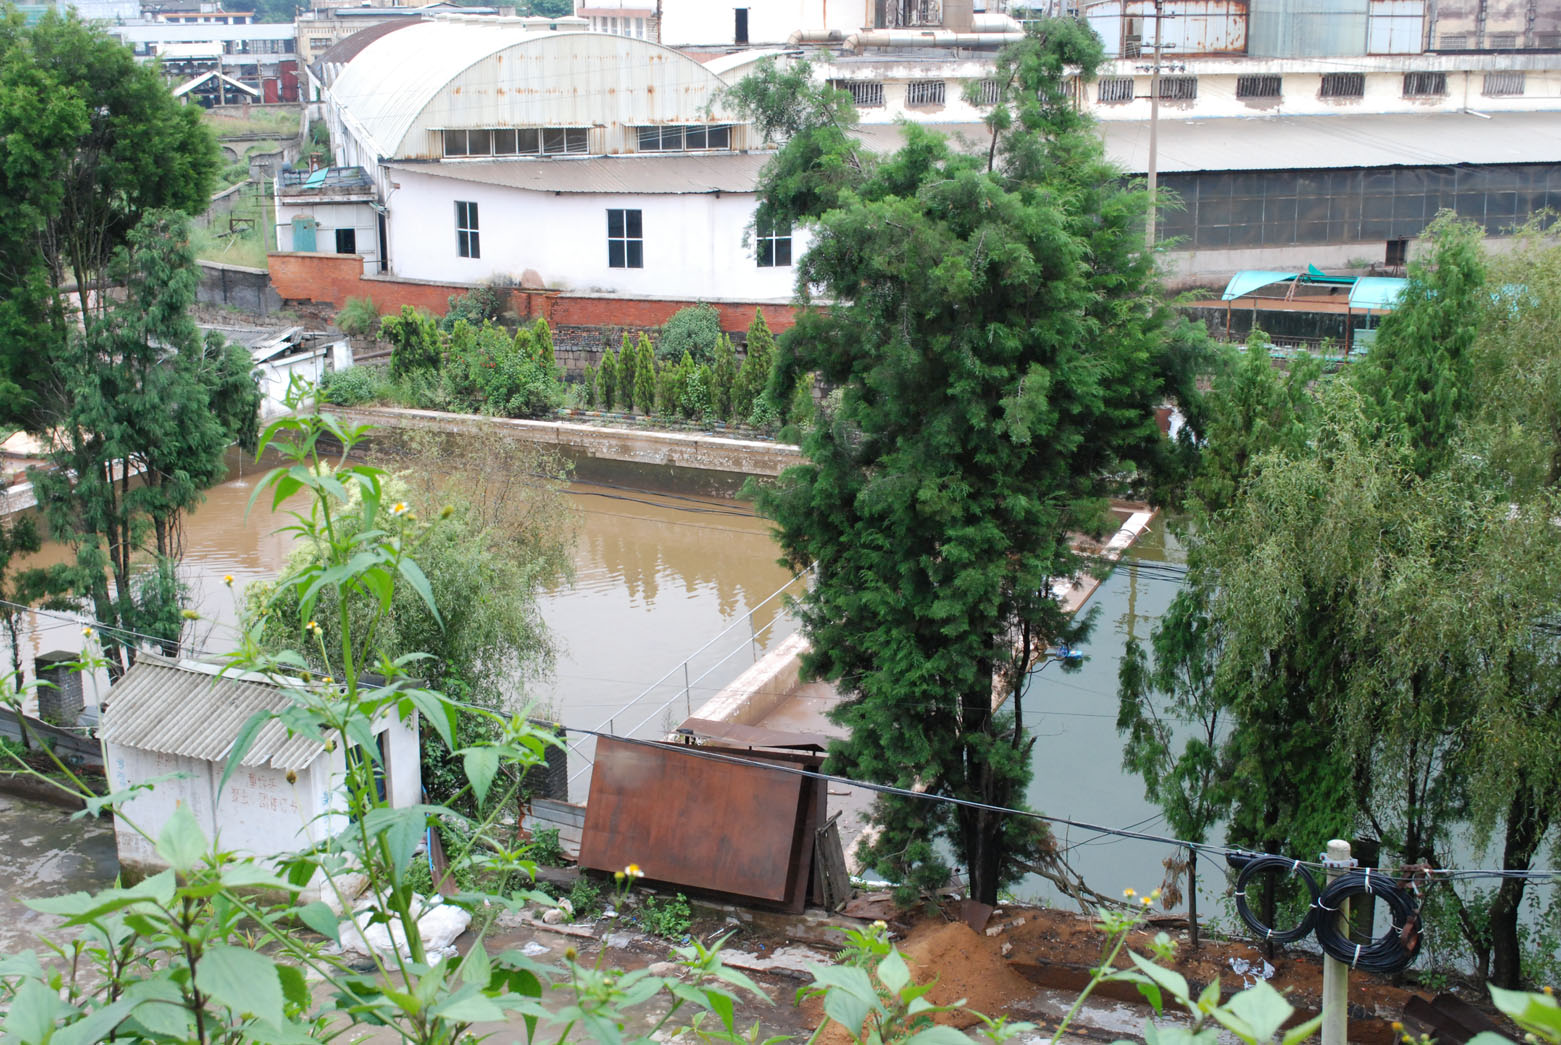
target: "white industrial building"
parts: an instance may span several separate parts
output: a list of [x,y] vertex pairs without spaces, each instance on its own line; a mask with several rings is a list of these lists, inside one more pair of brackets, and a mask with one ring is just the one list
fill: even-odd
[[[153,843],[177,808],[189,809],[205,835],[225,851],[267,858],[294,852],[337,834],[348,825],[343,784],[346,769],[344,744],[325,745],[326,738],[294,735],[277,719],[263,726],[219,796],[218,789],[237,735],[255,711],[283,711],[290,699],[267,677],[221,673],[218,666],[170,660],[142,652],[133,667],[111,688],[100,728],[110,789],[118,792],[156,780],[158,784],[123,802],[114,825],[121,868],[138,877],[162,871],[167,865]],[[384,715],[372,729],[381,752],[387,801],[394,807],[410,806],[422,800],[417,719],[399,720],[393,713]],[[303,899],[318,899],[319,883],[313,883]]]
[[785,230],[753,230],[756,176],[766,157],[721,102],[726,81],[691,56],[639,38],[595,33],[568,19],[555,32],[528,19],[488,20],[446,16],[385,32],[330,71],[323,99],[337,166],[361,168],[367,176],[353,193],[278,181],[278,249],[363,254],[366,273],[385,272],[409,279],[474,283],[536,271],[549,288],[646,296],[696,294],[713,300],[786,301],[793,292],[792,260],[804,247]]

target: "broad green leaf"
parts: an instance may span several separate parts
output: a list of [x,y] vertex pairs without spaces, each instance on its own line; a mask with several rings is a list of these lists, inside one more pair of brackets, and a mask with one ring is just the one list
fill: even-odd
[[471,784],[479,805],[484,804],[493,779],[499,769],[499,753],[491,748],[467,748],[463,753],[463,763],[466,775]]
[[260,730],[274,715],[268,711],[262,710],[254,713],[244,722],[236,736],[227,758],[227,762],[217,789],[219,798],[225,788],[227,782],[246,756]]
[[1265,1042],[1272,1040],[1284,1022],[1293,1015],[1294,1009],[1279,992],[1265,981],[1261,981],[1235,995],[1211,1014],[1224,1026],[1244,1039]]
[[429,581],[418,564],[410,558],[402,557],[396,561],[398,570],[420,597],[442,630],[444,623],[434,599]]
[[202,991],[239,1014],[252,1014],[278,1028],[283,1024],[283,994],[278,974],[272,959],[249,949],[226,945],[218,945],[208,949],[201,957],[196,969],[195,983]]
[[1191,1009],[1194,1005],[1186,979],[1180,974],[1159,965],[1130,951],[1128,955],[1141,972],[1150,978],[1185,1007]]
[[1281,1040],[1283,1045],[1298,1045],[1315,1035],[1323,1023],[1323,1016],[1320,1014],[1291,1028],[1285,1032]]
[[863,1026],[873,1006],[851,992],[837,987],[828,990],[825,995],[823,1008],[826,1015],[842,1025],[853,1038],[860,1038]]
[[937,1024],[918,1032],[905,1041],[903,1045],[969,1045],[970,1039],[966,1037],[964,1033],[950,1026]]
[[250,861],[227,864],[221,871],[220,876],[223,886],[236,889],[249,888],[259,888],[289,892],[298,891],[272,870],[260,864]]
[[1221,995],[1221,985],[1218,975],[1205,988],[1198,998],[1198,1008],[1205,1013],[1211,1012],[1219,1004]]
[[209,851],[208,842],[188,807],[181,804],[167,820],[156,844],[157,854],[175,870],[186,873],[196,868]]
[[[896,994],[910,982],[910,973],[907,965],[897,950],[892,949],[880,962],[877,969],[878,978],[890,991]],[[936,1043],[926,1043],[926,1045],[936,1045]]]
[[467,985],[433,1008],[430,1013],[446,1020],[460,1023],[497,1022],[505,1018],[503,1009],[474,986]]
[[300,1010],[307,1010],[312,1000],[307,980],[302,970],[295,966],[279,962],[275,966],[285,1001]]
[[334,911],[326,904],[320,901],[314,901],[299,909],[296,913],[298,918],[312,930],[339,944],[340,921]]
[[492,977],[492,965],[488,955],[479,939],[471,948],[461,961],[459,972],[462,982],[476,985],[480,988],[485,988],[490,984]]
[[57,1019],[64,1013],[65,1007],[57,993],[37,979],[27,979],[11,999],[4,1021],[0,1026],[5,1032],[5,1040],[21,1043],[43,1043],[53,1033]]
[[[457,726],[458,712],[456,706],[442,698],[439,694],[426,690],[414,688],[404,692],[405,699],[418,709],[444,742],[447,748],[454,750],[456,746],[454,737]],[[401,710],[400,715],[402,719],[408,718],[406,710]]]
[[1467,1045],[1516,1045],[1511,1040],[1495,1032],[1481,1032],[1470,1039]]
[[1542,994],[1508,990],[1491,985],[1490,991],[1494,1005],[1526,1030],[1534,1032],[1549,1041],[1561,1041],[1561,1006],[1554,997]]
[[704,992],[708,1006],[717,1016],[721,1020],[723,1027],[730,1031],[734,1029],[734,999],[725,992],[710,988],[705,988]]

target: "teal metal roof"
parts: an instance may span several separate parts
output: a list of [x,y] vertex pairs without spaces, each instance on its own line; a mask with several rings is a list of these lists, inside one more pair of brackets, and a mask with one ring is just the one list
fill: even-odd
[[1408,280],[1400,278],[1374,277],[1362,277],[1355,281],[1349,296],[1349,306],[1354,309],[1393,310]]
[[1258,270],[1244,270],[1236,273],[1229,282],[1222,296],[1222,300],[1233,300],[1246,295],[1264,286],[1296,279],[1300,273]]

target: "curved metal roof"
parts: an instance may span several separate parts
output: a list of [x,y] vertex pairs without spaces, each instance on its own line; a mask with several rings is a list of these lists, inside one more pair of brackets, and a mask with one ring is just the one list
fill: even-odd
[[350,60],[330,89],[346,118],[383,158],[411,158],[430,155],[427,131],[449,127],[578,126],[688,122],[702,119],[726,83],[689,56],[652,42],[602,33],[543,31],[505,19],[462,20],[459,16],[421,22],[372,41]]

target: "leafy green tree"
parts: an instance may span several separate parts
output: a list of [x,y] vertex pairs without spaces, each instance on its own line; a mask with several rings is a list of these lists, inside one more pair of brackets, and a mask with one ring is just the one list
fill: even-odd
[[14,692],[20,692],[24,681],[20,629],[21,615],[27,611],[19,607],[29,604],[39,593],[32,591],[25,578],[14,580],[7,575],[15,557],[35,554],[41,547],[41,540],[35,523],[31,516],[13,513],[5,517],[0,517],[0,620],[4,626],[10,643]]
[[582,382],[585,396],[585,405],[589,408],[595,408],[597,404],[597,382],[595,368],[587,363],[584,369]]
[[1431,250],[1410,262],[1408,282],[1393,311],[1383,318],[1375,343],[1350,375],[1375,406],[1373,414],[1382,423],[1404,428],[1414,450],[1416,471],[1424,475],[1446,464],[1459,426],[1470,410],[1469,398],[1475,386],[1473,348],[1487,305],[1486,262],[1480,242],[1483,230],[1444,211],[1425,231]]
[[626,330],[623,334],[616,361],[618,370],[617,381],[619,396],[623,403],[625,410],[632,413],[635,407],[636,372],[638,361],[637,347],[631,340]]
[[718,346],[710,378],[710,404],[712,412],[721,420],[730,420],[733,416],[733,400],[734,386],[737,375],[737,367],[735,351],[730,338],[723,334]]
[[663,360],[678,361],[685,352],[691,355],[696,363],[712,362],[721,334],[719,310],[708,304],[699,304],[678,310],[663,326],[655,345],[655,354]]
[[610,344],[604,347],[597,375],[598,387],[598,397],[604,410],[612,410],[616,400],[618,381],[618,368],[616,356]]
[[550,328],[545,318],[539,316],[531,325],[530,330],[534,340],[537,363],[551,373],[557,366],[555,347],[553,336]]
[[[80,308],[100,319],[110,304],[102,289],[111,262],[141,220],[162,207],[193,213],[204,211],[219,164],[219,149],[194,108],[175,102],[154,66],[136,62],[128,47],[70,13],[48,12],[37,25],[28,28],[14,6],[0,12],[0,141],[5,141],[5,160],[0,165],[0,286],[0,390],[0,412],[11,421],[37,426],[44,393],[54,384],[53,358],[79,324],[72,315]],[[65,292],[72,281],[81,293]]]
[[440,366],[442,342],[438,322],[428,313],[404,304],[398,315],[383,317],[380,328],[380,338],[392,344],[391,371],[394,378],[401,379],[420,371],[434,371]]
[[774,356],[774,339],[768,327],[761,309],[756,309],[754,318],[748,329],[745,348],[745,356],[734,383],[733,400],[733,412],[736,417],[746,420],[752,412],[757,398],[762,395],[769,382],[769,376]]
[[[55,574],[55,584],[91,600],[97,619],[119,629],[152,635],[169,649],[176,649],[183,624],[173,566],[181,556],[183,515],[199,506],[204,490],[224,478],[223,454],[233,442],[253,446],[259,402],[249,352],[214,335],[203,336],[189,315],[198,284],[186,217],[161,211],[138,224],[108,272],[124,286],[124,296],[68,340],[54,361],[58,389],[45,399],[57,447],[48,455],[52,468],[32,474],[51,536],[73,546],[76,561]],[[135,643],[116,632],[103,635],[114,678],[133,662]],[[155,568],[143,575],[137,565],[143,555],[151,555]]]
[[[792,568],[818,567],[800,612],[812,648],[803,661],[808,677],[835,680],[844,697],[833,716],[850,734],[831,748],[830,766],[850,775],[999,806],[1022,806],[1034,752],[1020,712],[1028,668],[1048,643],[1077,639],[1080,632],[1051,595],[1053,583],[1084,568],[1069,535],[1107,528],[1106,500],[1135,469],[1155,465],[1166,451],[1154,408],[1190,382],[1192,353],[1156,292],[1151,259],[1141,251],[1145,199],[1105,161],[1098,138],[1067,100],[1072,68],[1089,78],[1103,57],[1098,40],[1082,25],[1059,19],[1042,23],[998,59],[1001,100],[989,122],[994,141],[988,156],[969,156],[922,127],[906,126],[904,148],[878,162],[862,158],[835,118],[832,95],[804,86],[789,138],[762,175],[760,217],[788,217],[809,227],[814,245],[797,267],[804,307],[780,343],[771,386],[783,403],[806,373],[833,390],[803,445],[806,460],[759,497]],[[947,879],[940,843],[969,871],[971,897],[992,904],[1038,839],[1017,819],[987,810],[881,796],[872,815],[880,829],[866,859],[884,873],[927,888]],[[737,92],[746,117],[778,89],[773,78]],[[830,298],[828,312],[810,306],[811,286]]]
[[647,415],[654,413],[657,383],[656,372],[656,361],[650,339],[643,332],[639,335],[636,346],[634,401],[640,412]]

